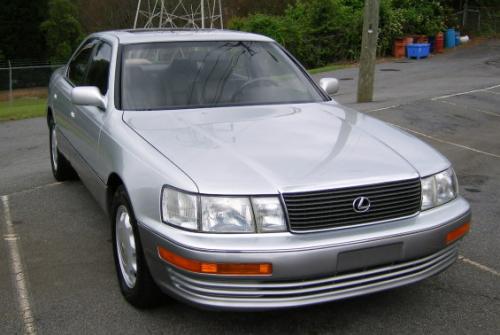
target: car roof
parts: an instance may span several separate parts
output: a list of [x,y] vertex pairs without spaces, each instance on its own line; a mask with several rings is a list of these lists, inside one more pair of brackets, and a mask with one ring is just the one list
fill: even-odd
[[120,44],[130,44],[143,43],[164,42],[187,41],[251,41],[272,42],[272,39],[261,35],[250,33],[230,30],[210,29],[131,29],[129,30],[119,30],[109,31],[93,34],[96,36],[113,36],[117,38]]

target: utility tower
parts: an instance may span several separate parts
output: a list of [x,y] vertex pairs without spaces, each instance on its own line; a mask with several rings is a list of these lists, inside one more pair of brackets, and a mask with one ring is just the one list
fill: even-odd
[[134,29],[139,28],[194,28],[198,29],[209,28],[218,28],[223,29],[223,21],[221,0],[138,0],[137,8],[134,23]]

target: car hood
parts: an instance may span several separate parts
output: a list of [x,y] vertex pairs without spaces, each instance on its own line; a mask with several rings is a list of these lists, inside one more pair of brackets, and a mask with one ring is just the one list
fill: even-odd
[[414,178],[431,174],[448,168],[450,164],[443,156],[413,136],[366,115],[332,102],[321,103],[211,108],[156,111],[125,111],[123,118],[125,123],[192,178],[201,193],[212,194],[266,194],[294,192],[361,185]]

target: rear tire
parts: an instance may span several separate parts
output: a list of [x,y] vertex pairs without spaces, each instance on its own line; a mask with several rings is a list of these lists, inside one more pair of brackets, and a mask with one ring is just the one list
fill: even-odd
[[78,178],[77,177],[77,174],[69,162],[59,150],[58,145],[56,129],[56,125],[53,119],[50,117],[49,124],[49,133],[50,155],[51,167],[54,178],[58,181],[64,181]]
[[123,296],[132,305],[141,309],[154,307],[160,304],[163,295],[155,283],[151,275],[143,252],[136,220],[131,206],[129,198],[124,187],[120,185],[115,193],[111,207],[111,214],[113,251],[117,275],[120,288]]

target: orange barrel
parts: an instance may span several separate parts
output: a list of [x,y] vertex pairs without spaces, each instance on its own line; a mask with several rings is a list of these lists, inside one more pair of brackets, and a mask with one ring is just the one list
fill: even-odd
[[397,39],[394,41],[393,48],[393,56],[396,58],[401,58],[405,57],[405,43],[404,39]]
[[414,40],[414,38],[412,37],[405,37],[404,40],[405,46],[409,44],[413,44]]
[[425,35],[418,35],[416,39],[416,43],[428,43],[428,37]]
[[436,35],[435,40],[435,45],[434,49],[436,53],[443,53],[444,51],[444,34],[441,32],[440,32]]
[[403,38],[404,42],[405,56],[407,55],[407,50],[406,46],[410,44],[413,44],[414,42],[414,38],[411,36],[407,36]]

